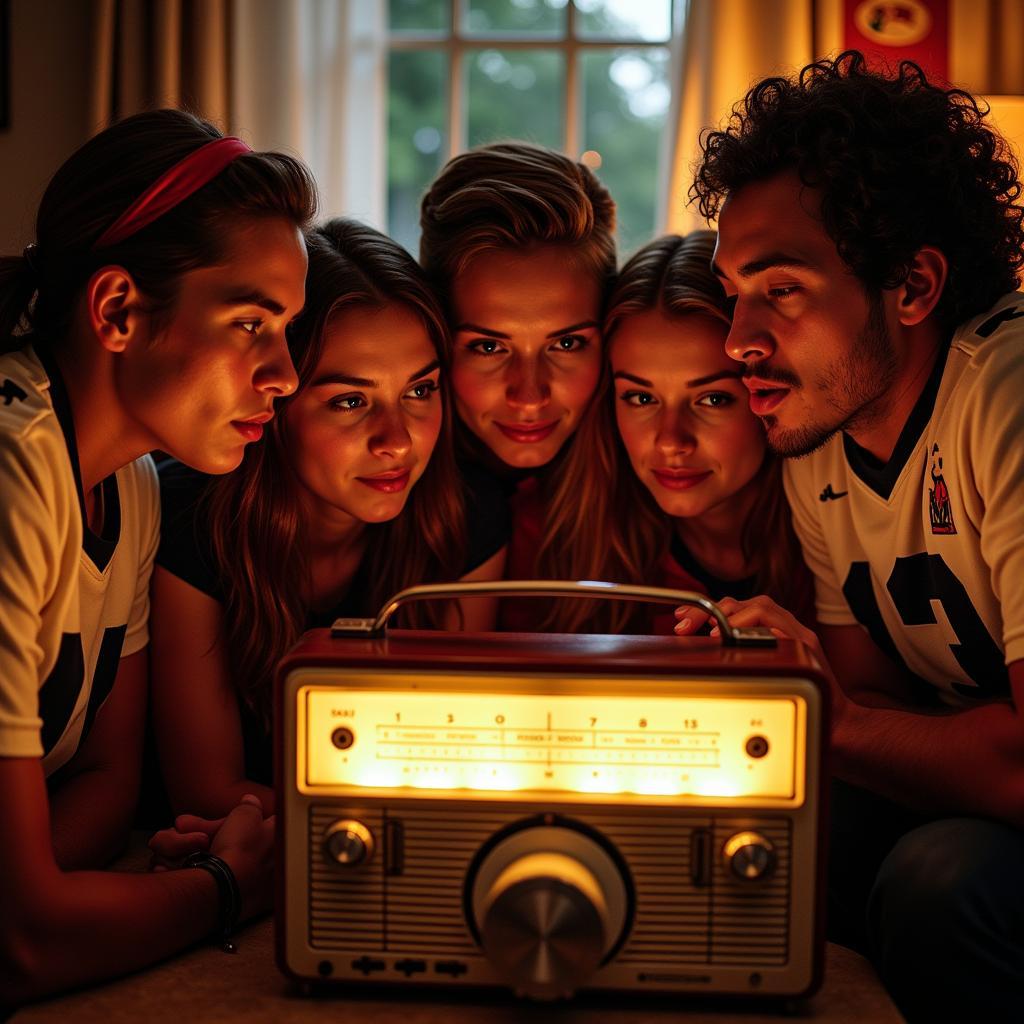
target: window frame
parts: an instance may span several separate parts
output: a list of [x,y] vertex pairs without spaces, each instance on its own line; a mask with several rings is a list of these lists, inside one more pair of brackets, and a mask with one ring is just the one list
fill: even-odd
[[573,0],[567,0],[564,32],[559,35],[538,34],[530,36],[512,32],[466,33],[462,27],[469,12],[469,0],[448,0],[450,31],[393,31],[388,23],[387,51],[433,50],[446,52],[448,57],[447,107],[448,131],[447,160],[467,150],[468,119],[465,112],[464,70],[466,53],[490,46],[510,50],[543,50],[562,53],[565,60],[565,82],[562,99],[564,128],[562,151],[573,159],[579,159],[581,131],[580,102],[581,83],[580,52],[622,49],[671,49],[678,25],[683,0],[669,0],[669,35],[664,39],[655,41],[630,37],[607,39],[578,38],[575,32],[579,13]]

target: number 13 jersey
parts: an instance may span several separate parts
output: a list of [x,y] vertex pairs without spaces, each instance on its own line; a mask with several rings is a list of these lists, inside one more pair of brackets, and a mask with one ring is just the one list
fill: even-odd
[[889,462],[882,464],[841,432],[811,456],[785,462],[785,485],[804,555],[815,576],[817,615],[821,625],[861,624],[885,652],[936,688],[943,702],[955,706],[1009,696],[1007,664],[1024,657],[1024,293],[1005,295],[992,309],[961,326],[938,362],[903,430]]

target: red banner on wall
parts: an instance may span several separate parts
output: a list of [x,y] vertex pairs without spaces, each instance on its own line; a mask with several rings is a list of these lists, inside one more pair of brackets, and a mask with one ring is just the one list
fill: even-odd
[[949,50],[949,0],[844,0],[844,48],[861,50],[872,64],[882,63],[895,64],[904,59],[912,60],[922,67],[930,79],[948,82]]

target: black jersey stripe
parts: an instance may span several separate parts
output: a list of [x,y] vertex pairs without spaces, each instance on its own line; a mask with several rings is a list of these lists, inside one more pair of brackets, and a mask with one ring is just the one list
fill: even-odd
[[61,639],[59,651],[54,667],[39,691],[38,697],[39,715],[42,720],[41,739],[45,754],[49,754],[63,735],[68,725],[84,684],[84,657],[80,633],[64,633]]
[[127,629],[126,625],[107,628],[104,632],[93,677],[87,710],[79,745],[84,742],[93,724],[97,712],[112,690],[115,682]]

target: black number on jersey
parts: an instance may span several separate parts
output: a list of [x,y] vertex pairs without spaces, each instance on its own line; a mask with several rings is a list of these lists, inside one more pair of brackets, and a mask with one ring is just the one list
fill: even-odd
[[[999,698],[1009,695],[1009,678],[1002,652],[991,636],[972,603],[966,589],[939,554],[921,553],[897,558],[887,584],[895,608],[906,626],[934,624],[936,620],[930,601],[939,601],[959,641],[948,646],[961,667],[975,685],[952,682],[951,687],[962,695],[977,699]],[[843,593],[855,617],[867,630],[878,647],[899,665],[906,666],[885,625],[871,582],[868,562],[853,562],[843,586]]]

